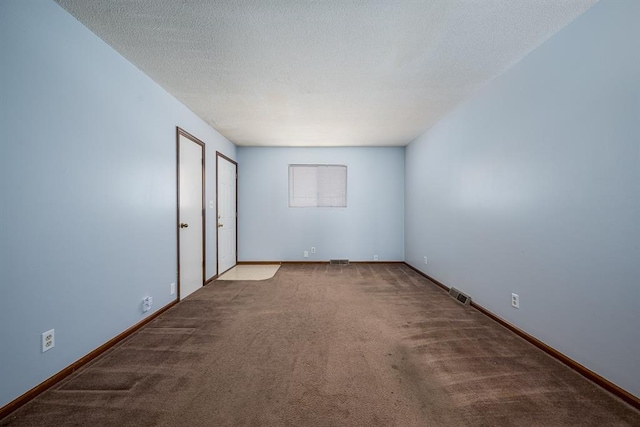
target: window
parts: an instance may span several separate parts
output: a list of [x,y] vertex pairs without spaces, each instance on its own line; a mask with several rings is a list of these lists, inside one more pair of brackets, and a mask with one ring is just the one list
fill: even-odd
[[347,166],[341,165],[311,165],[295,164],[289,166],[289,207],[346,207],[347,173]]

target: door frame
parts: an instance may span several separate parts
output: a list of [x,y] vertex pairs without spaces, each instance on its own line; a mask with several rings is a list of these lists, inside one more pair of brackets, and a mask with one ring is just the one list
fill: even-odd
[[216,183],[215,187],[216,195],[215,199],[216,201],[216,275],[219,276],[221,272],[219,270],[219,236],[217,224],[218,224],[218,183],[219,159],[222,158],[235,166],[235,215],[236,219],[235,232],[235,241],[236,245],[235,252],[235,263],[237,266],[238,258],[238,163],[216,150]]
[[206,225],[205,216],[206,196],[205,189],[206,177],[205,170],[206,158],[205,143],[178,126],[176,128],[176,157],[177,201],[176,199],[177,213],[176,231],[177,239],[177,281],[176,292],[178,302],[181,298],[180,293],[181,284],[180,275],[180,210],[180,136],[184,137],[201,146],[202,158],[201,170],[202,180],[201,211],[202,225],[202,269],[203,287],[206,282],[206,246],[205,242],[206,236]]

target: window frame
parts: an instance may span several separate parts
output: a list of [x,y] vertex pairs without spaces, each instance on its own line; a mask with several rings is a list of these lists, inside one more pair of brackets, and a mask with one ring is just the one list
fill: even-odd
[[[344,164],[313,164],[293,163],[288,165],[288,208],[318,208],[322,209],[327,208],[334,209],[347,208],[348,204],[347,200],[348,180],[348,166]],[[334,206],[330,205],[319,205],[319,200],[321,199],[320,194],[316,194],[315,203],[314,205],[295,205],[292,192],[293,180],[292,173],[295,168],[306,168],[304,167],[311,168],[340,168],[344,169],[344,190],[343,195],[344,205],[338,205]],[[320,186],[316,182],[317,190]]]

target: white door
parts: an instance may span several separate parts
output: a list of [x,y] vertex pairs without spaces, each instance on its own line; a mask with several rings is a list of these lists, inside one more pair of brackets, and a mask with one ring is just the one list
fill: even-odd
[[216,160],[217,172],[217,245],[218,276],[234,266],[235,266],[237,258],[236,250],[237,228],[237,200],[236,196],[237,192],[237,163],[217,152]]
[[204,157],[204,144],[200,141],[178,128],[178,225],[178,294],[180,299],[184,298],[203,286],[204,282],[204,215],[203,197]]

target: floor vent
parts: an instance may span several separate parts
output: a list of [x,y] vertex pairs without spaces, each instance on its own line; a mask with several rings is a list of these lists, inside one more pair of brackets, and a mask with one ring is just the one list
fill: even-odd
[[468,295],[464,294],[456,289],[452,287],[451,287],[448,294],[461,303],[465,305],[469,305],[471,301],[471,299]]
[[347,259],[330,259],[330,264],[335,265],[347,265],[349,264],[349,260]]

